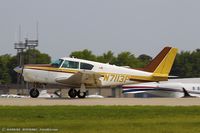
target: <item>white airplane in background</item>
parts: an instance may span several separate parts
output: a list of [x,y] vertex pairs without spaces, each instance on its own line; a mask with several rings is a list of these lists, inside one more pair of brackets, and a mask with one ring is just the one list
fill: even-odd
[[[120,85],[128,84],[132,84],[142,82],[164,81],[168,80],[168,75],[170,71],[174,61],[177,52],[176,48],[169,47],[165,47],[145,68],[136,69],[132,69],[119,66],[102,63],[74,58],[64,57],[51,64],[40,65],[38,64],[30,65],[26,65],[22,67],[16,67],[14,70],[19,73],[23,76],[25,81],[28,82],[34,83],[34,88],[30,89],[30,96],[34,98],[39,97],[39,92],[37,88],[41,85],[50,84],[57,84],[64,85],[70,88],[68,94],[71,98],[75,98],[77,96],[80,98],[85,98],[86,94],[86,88],[103,87],[112,87]],[[81,88],[78,91],[74,88]]]
[[[173,80],[173,79],[169,81],[153,82],[136,84],[124,85],[122,87],[123,91],[121,91],[125,94],[131,93],[133,94],[144,93],[151,94],[155,96],[162,97],[170,97],[174,98],[187,97],[200,97],[200,77],[198,83],[194,83],[193,80],[193,78],[183,79],[185,80],[190,80],[190,83],[187,83],[183,81],[180,79]],[[196,77],[195,80],[197,79]]]

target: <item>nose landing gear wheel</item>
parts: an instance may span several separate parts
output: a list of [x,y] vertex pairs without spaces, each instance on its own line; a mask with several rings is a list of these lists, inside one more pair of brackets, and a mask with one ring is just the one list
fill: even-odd
[[71,98],[75,98],[77,95],[77,91],[74,89],[70,89],[68,93],[69,97]]
[[78,97],[81,98],[85,98],[86,94],[86,92],[81,92],[79,89],[78,93]]
[[38,89],[34,88],[32,88],[29,93],[32,98],[37,98],[39,96],[39,92]]

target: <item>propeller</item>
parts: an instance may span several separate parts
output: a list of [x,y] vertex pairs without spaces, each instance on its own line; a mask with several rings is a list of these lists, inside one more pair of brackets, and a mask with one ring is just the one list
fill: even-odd
[[18,73],[19,74],[18,77],[20,80],[23,75],[24,66],[20,67],[22,66],[18,66],[14,68],[14,71]]
[[18,66],[14,68],[14,71],[20,74],[24,73],[23,72],[23,67]]
[[[18,66],[13,69],[13,70],[18,73],[17,78],[17,83],[20,84],[21,83],[20,80],[21,82],[23,78],[23,74],[24,66]],[[19,89],[18,92],[19,94]]]

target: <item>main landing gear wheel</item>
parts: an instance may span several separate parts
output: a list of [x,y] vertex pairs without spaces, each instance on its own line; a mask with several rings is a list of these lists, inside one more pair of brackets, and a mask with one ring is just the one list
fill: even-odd
[[81,92],[79,89],[78,93],[78,97],[81,98],[85,98],[86,94],[86,92]]
[[39,96],[39,92],[38,89],[34,88],[32,88],[29,93],[32,98],[37,98]]
[[75,98],[77,95],[77,91],[74,89],[70,89],[68,93],[69,97],[71,98]]

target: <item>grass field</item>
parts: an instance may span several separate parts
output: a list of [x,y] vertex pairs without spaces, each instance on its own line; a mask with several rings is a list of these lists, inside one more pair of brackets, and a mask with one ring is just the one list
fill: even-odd
[[30,130],[42,132],[54,132],[73,133],[71,132],[80,133],[80,132],[87,133],[91,133],[95,132],[100,133],[135,133],[133,132],[140,133],[191,133],[200,132],[200,107],[176,107],[144,106],[43,106],[21,107],[0,106],[0,132],[4,131],[6,132],[10,131],[11,132],[18,130],[18,132],[25,130]]

